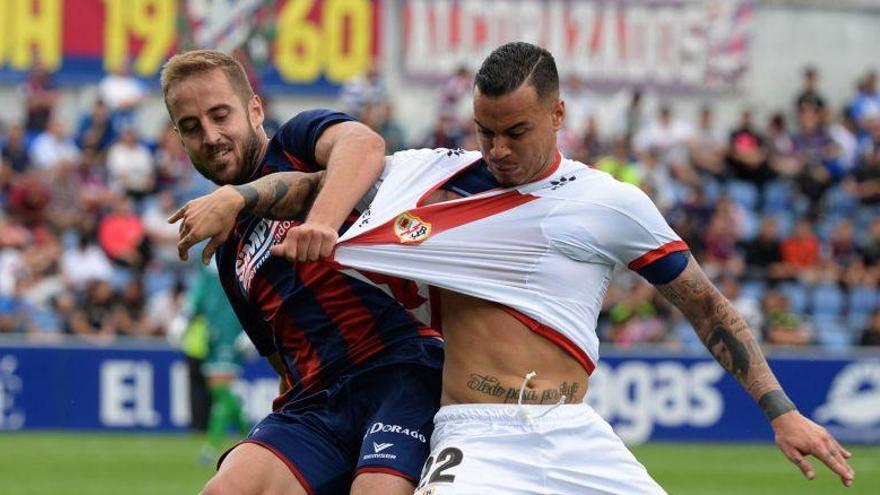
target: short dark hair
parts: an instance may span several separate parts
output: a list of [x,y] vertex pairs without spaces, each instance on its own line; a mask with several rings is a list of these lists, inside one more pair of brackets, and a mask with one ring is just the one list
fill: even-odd
[[521,42],[512,42],[501,46],[493,51],[484,61],[475,77],[475,85],[481,94],[493,97],[503,96],[514,91],[525,83],[529,83],[534,87],[538,97],[542,98],[552,95],[558,95],[559,89],[559,78],[555,61],[551,53],[545,49],[529,43]]

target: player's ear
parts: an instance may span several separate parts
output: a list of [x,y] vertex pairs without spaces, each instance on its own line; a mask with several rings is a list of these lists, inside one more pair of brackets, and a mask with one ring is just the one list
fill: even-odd
[[258,94],[253,94],[248,101],[248,115],[250,120],[251,126],[255,129],[259,128],[262,124],[264,120],[264,113],[262,101]]
[[559,131],[562,127],[564,123],[565,115],[565,104],[563,100],[559,98],[555,98],[552,103],[551,115],[551,119],[554,131]]

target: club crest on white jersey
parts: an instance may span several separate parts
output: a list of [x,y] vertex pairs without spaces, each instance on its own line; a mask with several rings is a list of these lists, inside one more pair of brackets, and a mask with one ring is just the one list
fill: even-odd
[[425,222],[417,216],[413,215],[408,212],[404,212],[397,216],[393,225],[394,232],[400,241],[405,244],[422,242],[430,237],[431,233],[431,223]]

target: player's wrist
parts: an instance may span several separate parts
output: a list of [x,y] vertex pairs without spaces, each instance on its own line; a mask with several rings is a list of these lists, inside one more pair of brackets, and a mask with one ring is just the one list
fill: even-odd
[[217,193],[222,195],[226,199],[227,199],[234,209],[234,213],[241,212],[245,207],[248,201],[245,192],[234,186],[230,185],[225,185],[217,190]]
[[769,421],[773,421],[783,415],[790,412],[796,412],[797,408],[794,404],[788,397],[782,389],[776,389],[765,393],[758,401],[758,405]]

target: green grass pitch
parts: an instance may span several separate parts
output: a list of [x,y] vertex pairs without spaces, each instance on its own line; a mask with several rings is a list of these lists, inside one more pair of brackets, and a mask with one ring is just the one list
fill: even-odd
[[[211,467],[199,464],[197,458],[202,441],[200,437],[181,435],[124,435],[88,433],[1,433],[0,438],[0,493],[6,495],[81,494],[85,495],[136,494],[195,494],[213,471]],[[774,495],[797,494],[880,494],[880,447],[853,447],[852,464],[856,471],[856,484],[847,490],[823,466],[819,467],[817,480],[808,481],[770,445],[734,444],[650,444],[634,448],[634,453],[671,495],[686,494],[767,494]]]

